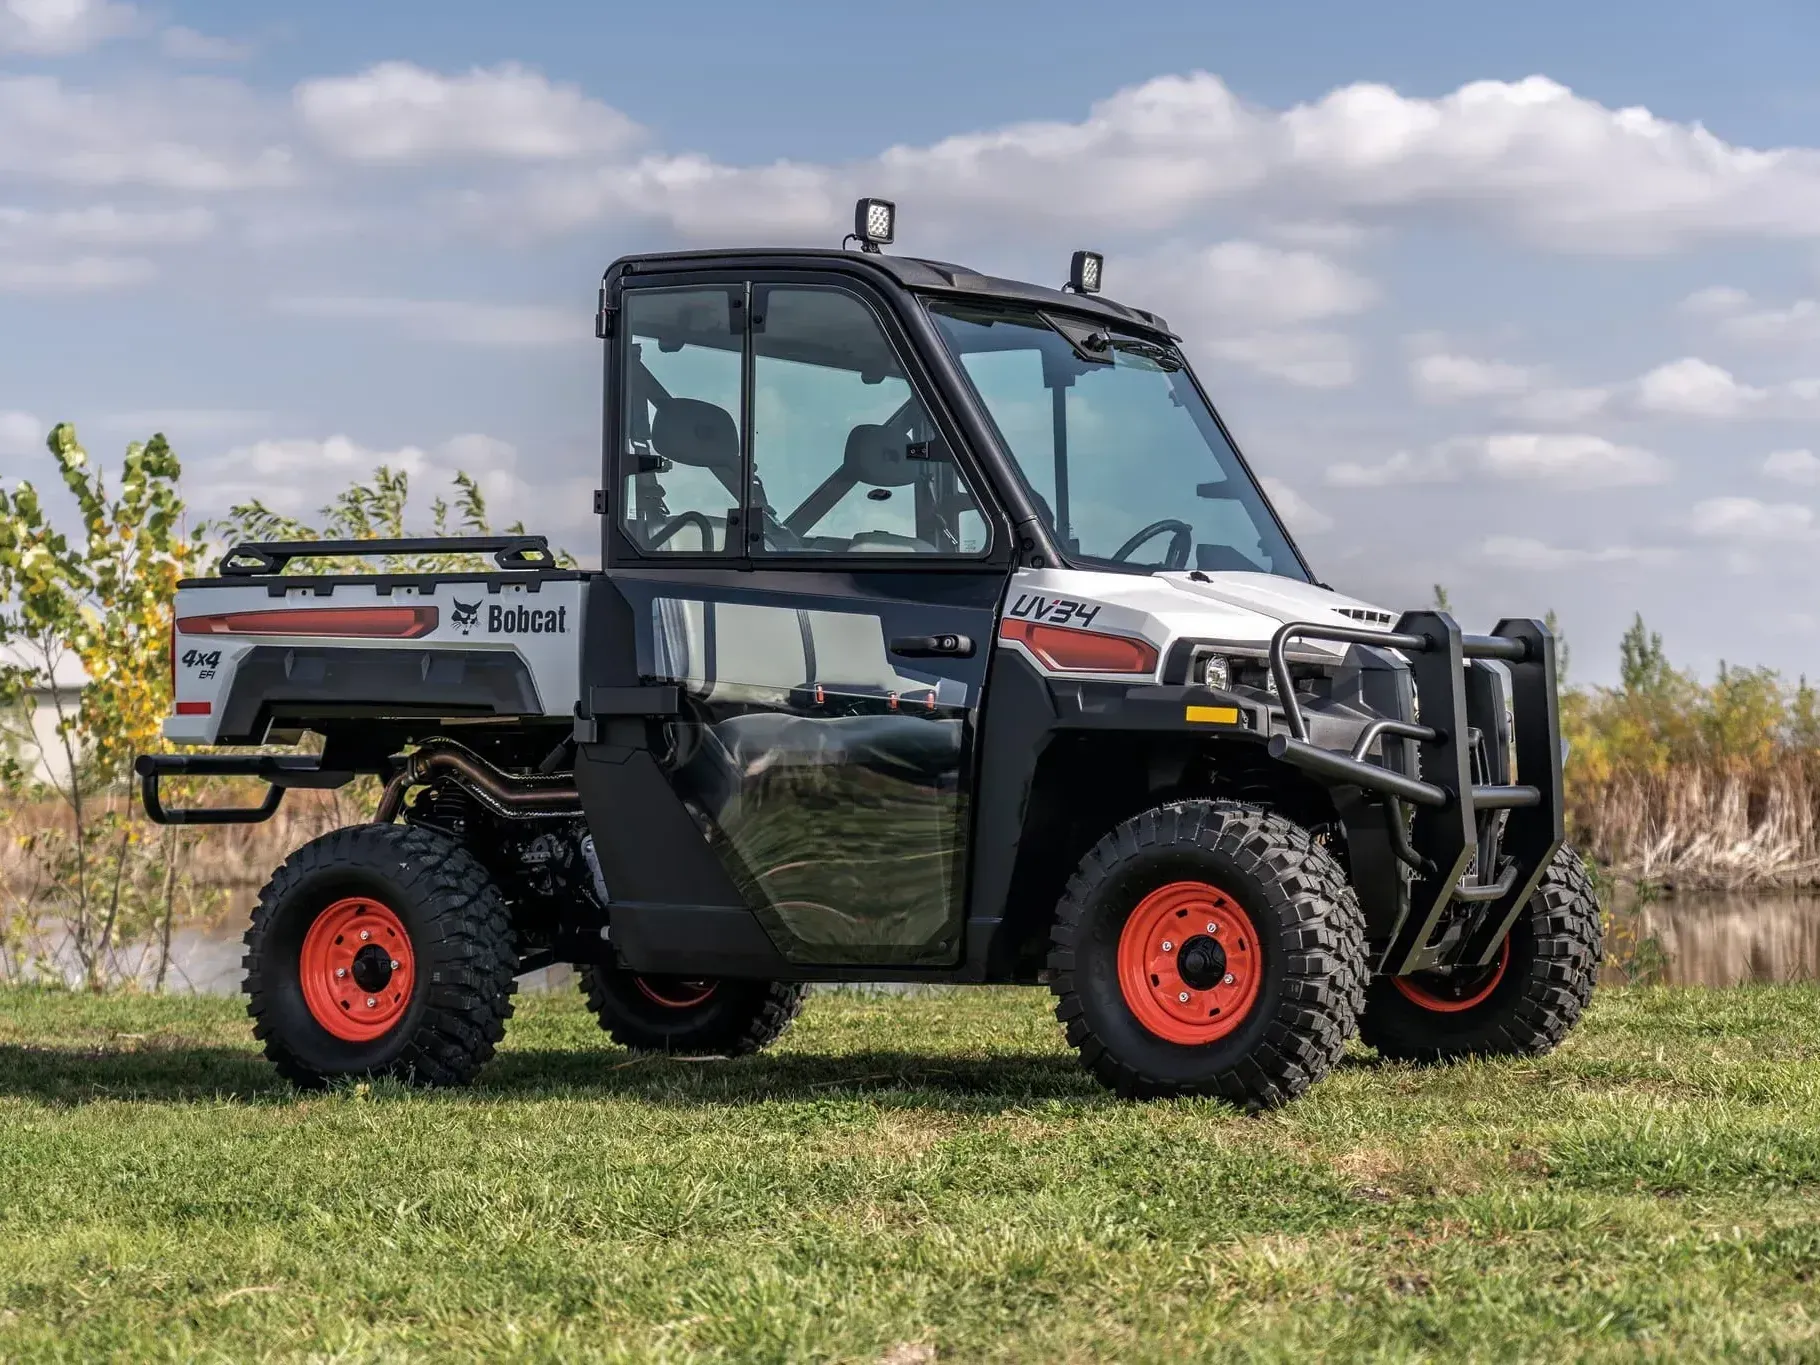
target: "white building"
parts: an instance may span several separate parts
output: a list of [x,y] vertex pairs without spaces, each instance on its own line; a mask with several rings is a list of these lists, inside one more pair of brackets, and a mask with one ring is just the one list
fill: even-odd
[[[59,715],[73,714],[87,678],[74,655],[66,652],[58,661],[52,676],[29,692],[16,719],[5,718],[0,741],[36,780],[60,786],[68,784],[69,764],[63,741],[56,732]],[[34,662],[17,648],[0,648],[0,663],[18,664]]]

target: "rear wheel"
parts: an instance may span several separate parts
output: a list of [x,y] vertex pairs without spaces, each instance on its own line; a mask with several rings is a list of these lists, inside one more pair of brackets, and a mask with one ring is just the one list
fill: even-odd
[[697,1056],[740,1056],[763,1050],[783,1034],[799,1012],[807,989],[802,983],[644,975],[612,967],[592,966],[582,969],[581,982],[589,1008],[612,1040],[631,1050]]
[[1469,1056],[1537,1055],[1553,1050],[1575,1025],[1592,995],[1602,959],[1602,927],[1596,895],[1579,856],[1565,846],[1556,854],[1493,961],[1484,967],[1376,978],[1369,988],[1360,1036],[1387,1059],[1437,1061]]
[[517,964],[506,905],[484,868],[456,841],[432,831],[392,824],[339,829],[306,845],[285,861],[262,892],[244,941],[248,1009],[267,1056],[283,1076],[302,1086],[318,1086],[337,1076],[388,1074],[419,1085],[466,1084],[491,1057],[509,1018]]
[[1085,1064],[1106,1084],[1126,1096],[1215,1095],[1249,1107],[1275,1106],[1302,1092],[1334,1064],[1352,1032],[1363,997],[1365,955],[1362,916],[1341,869],[1304,829],[1265,809],[1228,801],[1191,801],[1155,808],[1119,826],[1086,856],[1058,907],[1049,962],[1056,1013]]

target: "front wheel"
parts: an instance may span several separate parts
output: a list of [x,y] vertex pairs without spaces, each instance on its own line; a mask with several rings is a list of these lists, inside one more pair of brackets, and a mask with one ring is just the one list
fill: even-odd
[[517,964],[506,903],[481,864],[454,839],[422,828],[376,824],[332,831],[292,854],[263,889],[244,940],[248,1010],[268,1058],[285,1078],[305,1087],[321,1086],[336,1076],[386,1074],[420,1085],[466,1084],[493,1054],[509,1016]]
[[1558,1045],[1578,1021],[1594,990],[1603,955],[1600,911],[1593,886],[1578,855],[1564,846],[1554,857],[1491,963],[1483,967],[1416,973],[1406,977],[1379,976],[1370,984],[1360,1037],[1387,1059],[1434,1062],[1472,1056],[1543,1055]]
[[1272,811],[1235,802],[1200,800],[1155,807],[1119,826],[1086,855],[1057,908],[1048,962],[1057,1015],[1084,1062],[1106,1085],[1129,1098],[1211,1094],[1250,1108],[1276,1106],[1301,1093],[1331,1069],[1354,1030],[1367,968],[1362,915],[1341,868],[1307,831]]
[[807,988],[802,983],[644,975],[613,967],[591,966],[583,968],[580,981],[590,1010],[613,1040],[629,1050],[683,1055],[733,1057],[757,1052],[777,1040],[799,1013]]

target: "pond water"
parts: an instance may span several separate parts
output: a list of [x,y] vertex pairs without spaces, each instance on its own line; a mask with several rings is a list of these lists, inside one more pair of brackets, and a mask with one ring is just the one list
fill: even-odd
[[1639,936],[1656,940],[1664,960],[1656,979],[1669,984],[1735,985],[1752,982],[1820,981],[1820,896],[1764,893],[1760,895],[1693,895],[1655,902],[1637,909],[1633,918]]
[[[1687,896],[1641,906],[1625,918],[1639,940],[1653,940],[1660,952],[1645,947],[1644,955],[1659,963],[1654,979],[1670,984],[1729,986],[1745,983],[1820,980],[1820,896],[1776,894]],[[229,919],[218,924],[181,927],[173,932],[169,989],[230,996],[240,991],[243,923]],[[149,985],[155,976],[158,955],[154,947],[133,947],[120,954],[121,973]],[[521,978],[520,991],[575,990],[573,970],[565,966],[539,970]],[[51,933],[40,946],[74,982],[79,976],[62,934]]]

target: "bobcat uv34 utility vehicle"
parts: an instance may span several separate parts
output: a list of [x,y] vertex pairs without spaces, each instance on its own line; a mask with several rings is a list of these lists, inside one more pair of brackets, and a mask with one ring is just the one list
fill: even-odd
[[[265,818],[290,787],[335,787],[365,773],[385,783],[374,822],[329,833],[290,856],[261,894],[245,942],[249,1008],[271,1061],[297,1083],[378,1071],[434,1085],[468,1081],[501,1040],[516,975],[554,961],[578,964],[600,1025],[626,1047],[706,1055],[750,1053],[779,1036],[813,982],[1041,983],[1091,1072],[1125,1095],[1209,1094],[1256,1107],[1293,1097],[1329,1070],[1356,1029],[1384,1056],[1425,1059],[1547,1051],[1581,1015],[1600,963],[1599,915],[1583,871],[1562,843],[1561,757],[1551,634],[1527,618],[1468,635],[1443,611],[1384,611],[1319,583],[1209,403],[1163,318],[1100,294],[1101,258],[1081,252],[1059,290],[887,254],[895,208],[862,200],[852,250],[725,250],[625,257],[605,272],[596,327],[606,353],[600,571],[559,569],[542,538],[242,544],[177,596],[171,741],[180,746],[285,746],[319,735],[320,752],[144,756],[137,769],[152,818],[192,824]],[[271,787],[256,809],[169,808],[161,781],[208,774],[257,775]],[[493,553],[494,568],[309,575],[286,571],[326,557]]]

